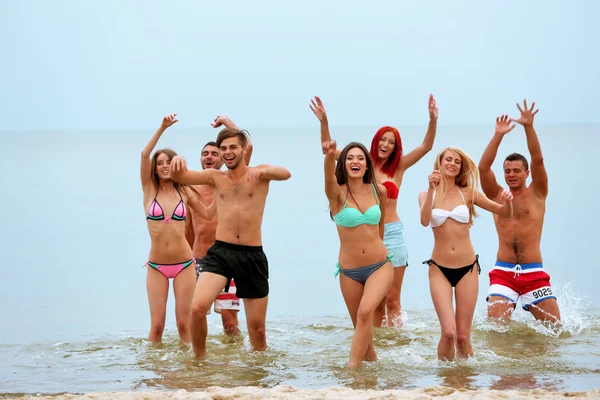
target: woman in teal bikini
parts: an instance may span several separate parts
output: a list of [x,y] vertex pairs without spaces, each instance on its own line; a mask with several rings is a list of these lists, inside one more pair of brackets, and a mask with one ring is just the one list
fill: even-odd
[[[386,190],[384,194],[388,199],[385,213],[384,244],[393,257],[392,263],[394,267],[394,281],[391,288],[375,313],[374,326],[381,327],[385,318],[387,326],[401,327],[403,323],[401,316],[401,289],[408,261],[408,256],[403,225],[397,212],[399,189],[403,180],[405,171],[411,167],[421,159],[433,148],[437,127],[438,110],[435,98],[430,94],[428,103],[429,117],[428,128],[422,143],[406,154],[403,153],[403,148],[399,130],[393,127],[385,126],[379,129],[374,136],[371,143],[370,155],[375,165],[375,178],[385,186]],[[320,97],[315,97],[311,102],[310,107],[321,123],[321,142],[326,142],[331,140],[329,132],[327,115]]]
[[326,153],[324,165],[325,177],[325,189],[333,219],[336,224],[340,240],[340,246],[338,268],[341,290],[355,329],[351,345],[349,367],[359,367],[363,361],[373,361],[377,358],[372,339],[372,323],[375,310],[390,289],[393,279],[393,271],[387,250],[382,240],[384,230],[385,192],[384,187],[375,182],[373,163],[365,147],[358,143],[350,143],[340,152],[339,161],[336,166],[336,145],[334,141],[322,143]]
[[191,343],[189,324],[191,305],[196,279],[192,251],[185,237],[185,221],[187,213],[186,206],[190,206],[202,216],[210,221],[216,212],[214,201],[207,209],[199,200],[196,194],[192,195],[192,189],[170,180],[170,161],[176,154],[173,150],[167,149],[157,150],[151,158],[150,156],[160,138],[166,129],[178,121],[174,113],[163,118],[162,124],[142,150],[141,159],[141,179],[143,191],[143,202],[147,215],[147,223],[151,241],[150,253],[146,264],[147,268],[146,284],[151,317],[151,327],[148,338],[149,342],[161,342],[164,329],[169,283],[169,279],[173,279],[173,285],[176,304],[176,321],[181,341]]

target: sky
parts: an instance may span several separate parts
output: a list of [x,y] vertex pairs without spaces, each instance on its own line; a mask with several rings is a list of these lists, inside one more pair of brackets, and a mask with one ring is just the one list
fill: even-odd
[[314,125],[315,120],[307,105],[314,94],[323,97],[332,125],[355,126],[393,124],[414,126],[427,124],[427,100],[430,92],[436,96],[440,111],[439,124],[487,124],[502,112],[516,116],[516,102],[526,98],[537,103],[543,123],[600,122],[594,98],[600,86],[600,53],[598,49],[600,3],[593,1],[519,1],[487,2],[462,0],[417,2],[372,0],[236,1],[209,2],[186,0],[171,2],[124,0],[83,1],[77,0],[3,0],[0,16],[0,44],[3,56],[0,72],[0,131],[108,129],[145,129],[156,126],[164,114],[177,112],[182,125],[189,128],[206,126],[215,115],[228,114],[244,127],[290,127]]

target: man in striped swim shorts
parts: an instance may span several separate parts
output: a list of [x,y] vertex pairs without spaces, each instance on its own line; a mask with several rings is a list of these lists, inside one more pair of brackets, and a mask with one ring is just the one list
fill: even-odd
[[[543,267],[540,245],[548,191],[548,178],[539,141],[533,125],[534,117],[538,110],[534,111],[535,102],[529,109],[525,100],[523,108],[517,103],[521,116],[517,119],[512,119],[505,115],[497,118],[495,134],[483,154],[479,166],[482,188],[486,196],[496,202],[503,189],[497,182],[491,168],[503,137],[511,131],[517,123],[523,126],[531,159],[531,172],[527,160],[523,155],[516,153],[511,154],[504,160],[504,178],[513,196],[513,218],[504,218],[493,215],[499,239],[499,247],[495,267],[489,272],[490,282],[488,293],[488,317],[499,322],[509,321],[519,299],[523,308],[528,311],[538,320],[555,324],[560,322],[560,312],[555,295],[550,283],[550,277]],[[526,181],[530,174],[532,179],[528,187]]]

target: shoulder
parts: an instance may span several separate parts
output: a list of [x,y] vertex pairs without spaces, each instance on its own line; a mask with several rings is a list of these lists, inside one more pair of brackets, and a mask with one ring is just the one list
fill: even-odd
[[527,198],[531,199],[531,201],[534,201],[540,204],[545,204],[547,198],[547,194],[544,196],[540,194],[536,191],[534,186],[532,182],[526,189],[527,193]]
[[[206,172],[209,177],[213,180],[213,183],[219,180],[223,180],[223,179],[227,178],[227,172],[215,169],[206,169],[208,170],[204,170],[201,172]],[[199,186],[203,186],[207,189],[208,189],[214,185],[197,185]]]

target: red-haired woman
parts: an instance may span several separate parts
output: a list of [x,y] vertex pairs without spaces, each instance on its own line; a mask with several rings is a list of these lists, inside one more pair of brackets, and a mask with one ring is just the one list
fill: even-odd
[[[423,142],[409,153],[404,155],[401,138],[398,129],[390,126],[384,126],[377,131],[371,142],[370,154],[375,166],[376,179],[386,187],[388,200],[385,212],[384,244],[393,256],[392,261],[394,268],[394,279],[391,289],[376,311],[373,324],[379,328],[382,324],[385,317],[388,326],[402,327],[400,293],[405,272],[405,268],[408,264],[408,254],[405,239],[403,225],[397,212],[397,202],[399,191],[405,171],[426,155],[433,147],[437,126],[438,110],[435,98],[430,94],[429,99],[429,125]],[[310,108],[321,122],[321,143],[331,141],[328,125],[327,115],[322,102],[319,97],[315,97],[311,102]]]

